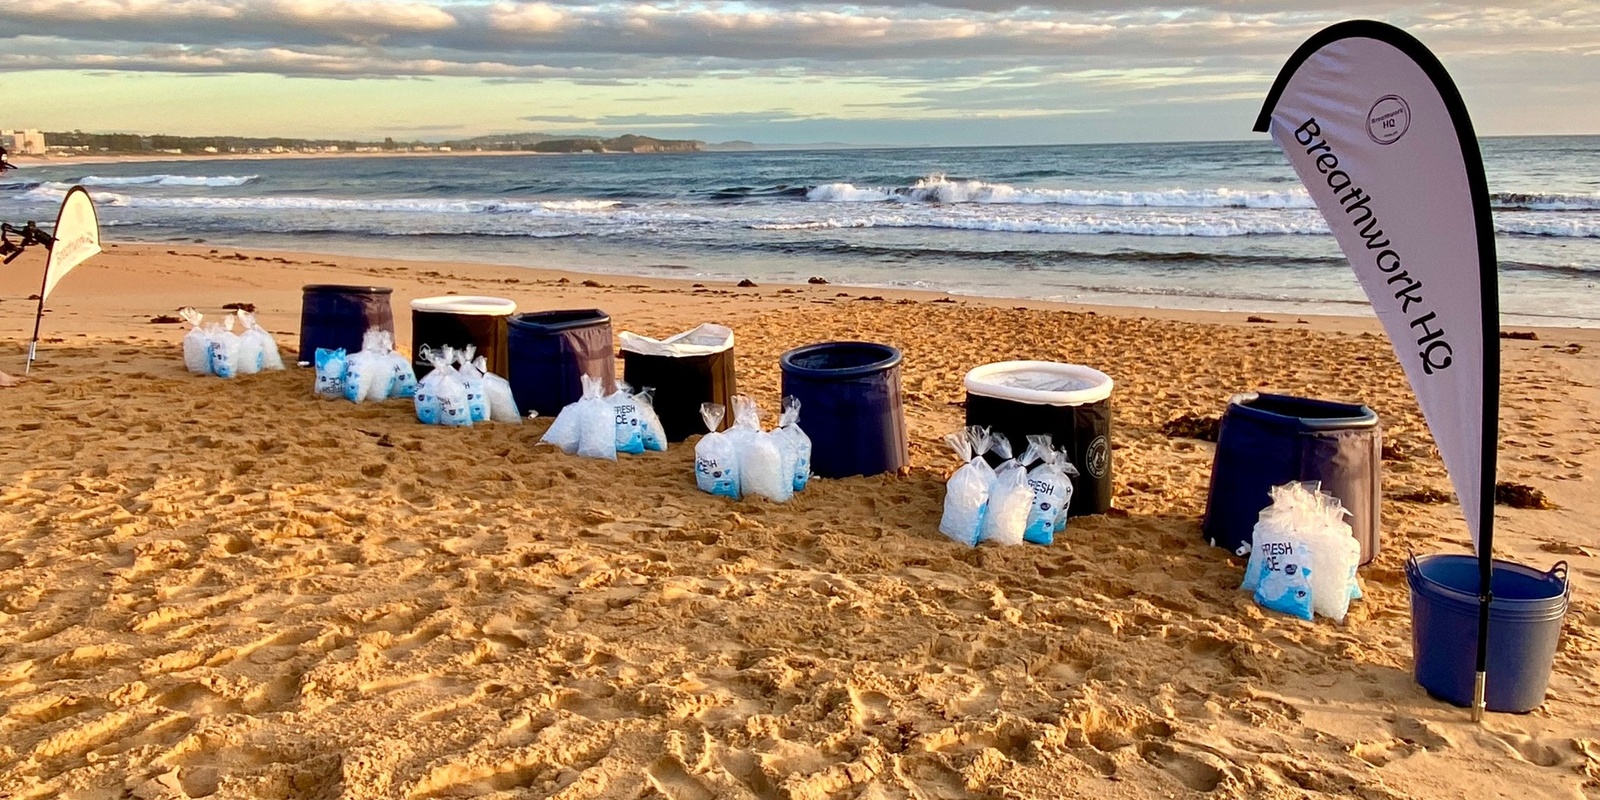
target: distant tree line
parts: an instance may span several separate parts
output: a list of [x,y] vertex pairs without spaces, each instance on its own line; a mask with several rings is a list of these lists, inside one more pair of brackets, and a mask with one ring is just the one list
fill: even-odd
[[408,151],[419,148],[449,147],[454,150],[517,151],[552,153],[600,152],[690,152],[704,149],[704,143],[696,140],[670,140],[632,135],[611,138],[589,137],[564,137],[530,133],[480,137],[431,143],[418,140],[398,142],[390,136],[378,141],[269,137],[144,135],[127,133],[91,133],[76,130],[68,132],[45,132],[46,144],[96,152],[137,154],[178,150],[195,154],[283,150],[292,151],[338,149],[343,152],[369,148],[385,151]]

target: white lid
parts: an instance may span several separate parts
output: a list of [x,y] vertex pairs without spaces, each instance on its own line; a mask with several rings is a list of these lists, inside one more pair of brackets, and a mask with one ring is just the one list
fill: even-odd
[[964,386],[969,393],[981,396],[1039,405],[1072,406],[1101,401],[1110,397],[1114,384],[1110,377],[1099,371],[1085,366],[1043,361],[1009,361],[984,365],[970,370],[963,379]]
[[446,295],[412,300],[409,306],[415,311],[476,315],[510,315],[518,309],[516,303],[508,299],[495,297]]
[[626,331],[619,333],[621,350],[646,355],[679,357],[715,354],[730,349],[733,345],[733,331],[724,326],[707,322],[690,330],[659,340]]

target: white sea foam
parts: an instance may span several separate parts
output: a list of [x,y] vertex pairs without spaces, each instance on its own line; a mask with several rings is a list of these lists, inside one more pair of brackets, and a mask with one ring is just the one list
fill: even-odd
[[[1235,193],[1222,189],[1193,192],[1098,192],[1099,205],[1019,200],[1021,190],[971,181],[948,181],[941,178],[916,188],[923,195],[892,195],[887,191],[860,189],[845,183],[813,188],[812,195],[858,199],[826,202],[774,202],[727,204],[692,204],[679,201],[622,202],[608,199],[524,199],[354,198],[305,195],[241,195],[142,193],[137,185],[118,185],[119,192],[100,186],[90,191],[97,205],[156,217],[165,212],[218,212],[258,219],[253,229],[272,230],[279,212],[325,213],[339,231],[358,228],[380,236],[410,228],[400,217],[440,216],[462,219],[446,227],[458,234],[534,235],[550,228],[645,232],[664,226],[703,225],[756,231],[793,232],[875,228],[931,229],[1067,235],[1113,234],[1160,237],[1231,237],[1261,235],[1326,235],[1329,229],[1314,208],[1222,205],[1247,196],[1260,200],[1273,193]],[[1600,211],[1526,211],[1528,196],[1507,197],[1525,205],[1495,213],[1495,228],[1502,234],[1558,238],[1600,239]],[[71,184],[46,181],[8,198],[28,203],[58,203]],[[289,229],[310,224],[301,216],[282,219]],[[883,200],[872,204],[861,200],[875,193]],[[926,199],[936,194],[952,201]]]
[[960,204],[1105,206],[1116,207],[1300,209],[1314,208],[1309,195],[1302,189],[1279,191],[1244,191],[1225,188],[1134,191],[1025,188],[976,180],[953,180],[938,174],[919,180],[907,187],[859,187],[850,183],[832,183],[816,186],[807,192],[806,199],[815,202],[852,203],[881,203],[886,202]]
[[1113,234],[1161,236],[1225,237],[1251,235],[1306,235],[1325,234],[1329,231],[1320,218],[1297,215],[1290,217],[1260,217],[1252,219],[1189,216],[1155,217],[1144,215],[1121,217],[1114,215],[1075,215],[1071,218],[1053,219],[941,215],[917,215],[913,216],[869,215],[796,222],[756,223],[749,227],[760,230],[812,230],[858,228],[922,228],[1023,233],[1096,235]]
[[232,187],[241,186],[258,180],[259,176],[255,175],[237,176],[189,176],[164,174],[138,176],[85,176],[76,182],[85,186],[137,186],[146,185],[180,187]]

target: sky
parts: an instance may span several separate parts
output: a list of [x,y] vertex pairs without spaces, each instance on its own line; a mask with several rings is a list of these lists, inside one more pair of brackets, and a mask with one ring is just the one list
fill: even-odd
[[1501,0],[1497,2],[1369,2],[1365,0],[948,0],[660,2],[381,0],[6,0],[0,7],[0,127],[119,132],[437,141],[495,133],[617,134],[770,143],[839,142],[864,145],[975,145],[1244,139],[1279,67],[1301,42],[1326,25],[1348,18],[1379,19],[1405,28],[1433,50],[1455,78],[1481,135],[1600,134],[1600,3],[1595,0]]

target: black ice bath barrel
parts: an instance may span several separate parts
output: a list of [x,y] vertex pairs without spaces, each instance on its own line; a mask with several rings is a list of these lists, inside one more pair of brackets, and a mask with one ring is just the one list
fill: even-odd
[[[669,441],[678,442],[694,435],[708,433],[699,410],[707,401],[731,408],[731,398],[736,393],[733,331],[725,326],[707,323],[659,341],[625,331],[618,334],[624,366],[624,380],[636,391],[649,387],[653,389],[653,405]],[[723,428],[732,423],[725,414]]]
[[901,352],[892,346],[866,342],[845,341],[807,345],[785,352],[780,358],[782,394],[800,399],[799,426],[813,442],[812,469],[818,477],[835,478],[896,472],[908,462],[908,446],[901,383]]
[[1073,496],[1068,511],[1069,517],[1105,513],[1112,505],[1111,432],[1110,399],[1115,383],[1104,373],[1086,366],[1044,361],[1008,361],[979,366],[965,375],[967,425],[985,426],[1009,439],[1015,457],[1026,451],[1028,435],[1049,434],[1056,448],[1064,451],[1079,474],[1072,478]]
[[508,363],[507,320],[518,308],[513,300],[493,297],[446,295],[412,300],[410,304],[412,315],[412,358],[415,371],[419,378],[433,369],[430,363],[420,358],[421,348],[425,346],[435,351],[444,346],[460,349],[473,344],[476,355],[485,356],[489,371],[502,377],[506,376]]
[[1380,551],[1381,431],[1378,415],[1370,408],[1360,405],[1272,394],[1244,394],[1232,399],[1221,420],[1202,530],[1205,539],[1240,556],[1249,554],[1253,529],[1261,510],[1271,504],[1269,488],[1289,482],[1320,481],[1322,489],[1337,498],[1352,515],[1347,519],[1361,548],[1361,564],[1369,563]]
[[394,322],[390,303],[392,290],[386,287],[326,284],[304,285],[298,359],[302,366],[312,363],[316,349],[345,349],[348,353],[361,350],[363,334],[370,328],[379,328],[394,333]]
[[508,379],[521,414],[536,411],[543,416],[553,416],[582,396],[581,377],[586,374],[601,379],[608,394],[615,388],[615,362],[610,316],[597,308],[580,310],[558,310],[516,314],[507,321]]

